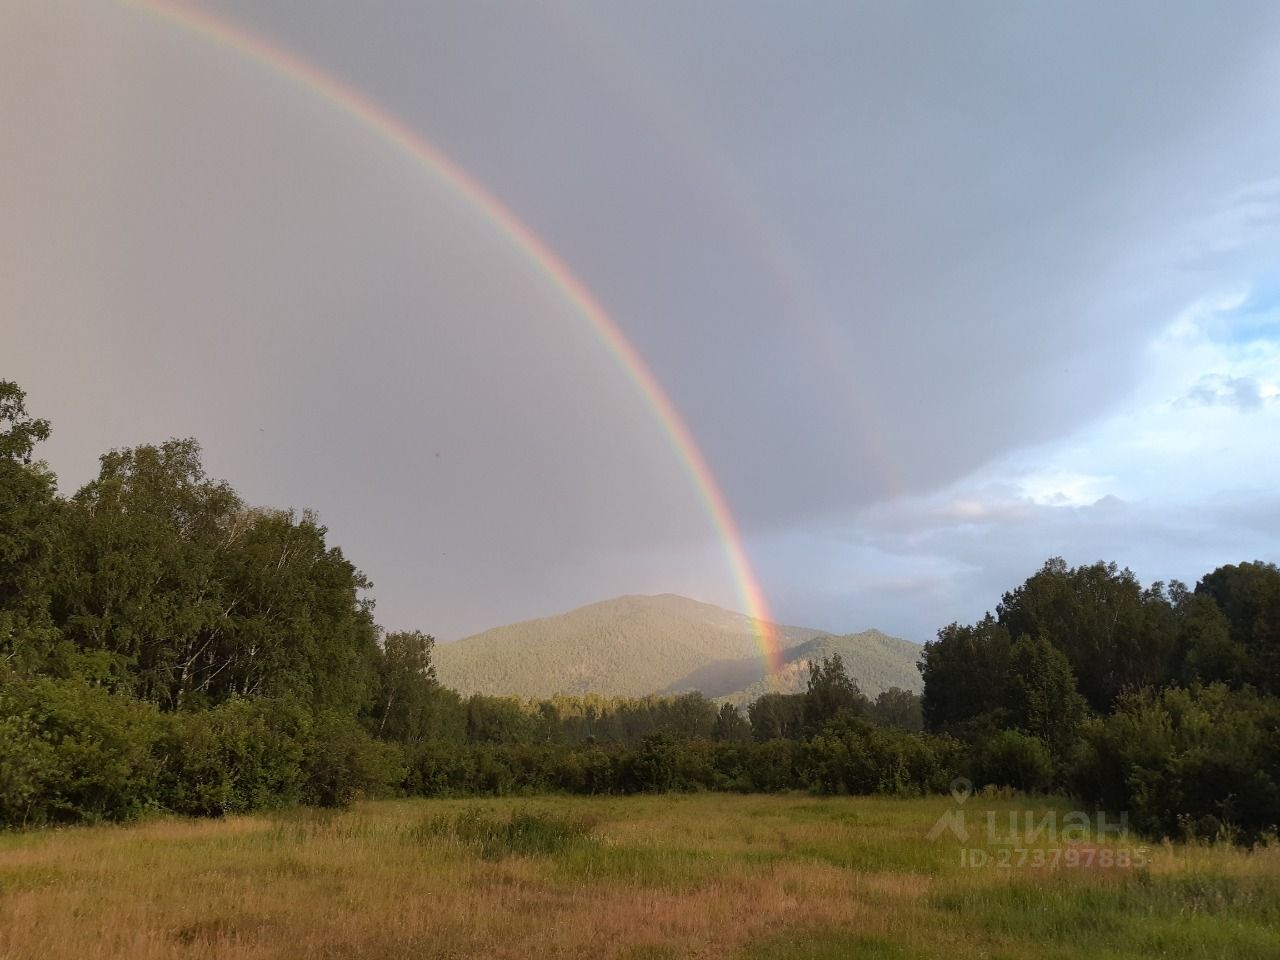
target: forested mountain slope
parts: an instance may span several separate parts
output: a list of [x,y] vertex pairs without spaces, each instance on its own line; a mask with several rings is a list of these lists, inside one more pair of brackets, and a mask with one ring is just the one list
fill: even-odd
[[895,687],[918,693],[922,690],[921,676],[916,665],[922,651],[920,646],[875,630],[868,630],[861,633],[837,636],[822,635],[783,650],[783,669],[772,684],[760,675],[758,657],[720,661],[703,666],[661,691],[672,694],[698,690],[712,698],[721,698],[738,705],[748,703],[768,692],[795,693],[803,692],[807,681],[809,664],[839,652],[850,676],[857,682],[863,693],[873,698],[886,689]]
[[[542,697],[563,694],[594,693],[609,696],[643,696],[669,687],[698,669],[722,661],[744,661],[739,674],[747,684],[763,678],[755,621],[751,617],[676,595],[625,596],[593,604],[559,615],[499,627],[455,642],[437,645],[435,655],[437,675],[443,684],[464,694],[479,693]],[[787,649],[823,635],[822,631],[780,625],[781,643]]]

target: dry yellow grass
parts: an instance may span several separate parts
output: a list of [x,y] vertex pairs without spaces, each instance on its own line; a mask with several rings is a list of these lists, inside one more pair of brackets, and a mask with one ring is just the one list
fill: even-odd
[[[401,801],[364,804],[340,815],[303,811],[219,821],[157,821],[129,827],[86,828],[0,836],[0,958],[316,958],[933,957],[1280,957],[1280,856],[1274,848],[1249,855],[1229,848],[1156,846],[1149,866],[1132,870],[960,867],[958,843],[924,838],[949,801],[700,795],[614,799],[555,798],[503,801]],[[423,827],[473,809],[502,823],[514,810],[588,818],[594,824],[587,839],[541,855],[489,855],[443,830]],[[1018,801],[991,802],[1013,810]]]

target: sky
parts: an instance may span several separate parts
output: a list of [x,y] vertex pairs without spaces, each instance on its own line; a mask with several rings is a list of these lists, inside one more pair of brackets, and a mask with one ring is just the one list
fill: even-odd
[[[687,425],[727,502],[768,605],[777,621],[843,632],[875,627],[923,643],[943,624],[975,619],[1052,556],[1129,565],[1143,581],[1194,580],[1220,564],[1280,555],[1280,7],[1272,3],[629,3],[204,0],[196,5],[357,93],[450,158],[552,249],[625,334]],[[42,452],[68,494],[91,477],[104,450],[195,435],[208,468],[254,504],[315,508],[344,552],[372,578],[379,622],[447,638],[625,593],[673,592],[744,610],[723,539],[660,417],[565,291],[480,209],[348,111],[245,51],[155,12],[153,4],[0,0],[0,377],[18,381],[54,433]]]

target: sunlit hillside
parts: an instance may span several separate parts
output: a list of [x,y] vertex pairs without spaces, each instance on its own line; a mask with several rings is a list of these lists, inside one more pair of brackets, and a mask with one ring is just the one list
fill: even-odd
[[[609,696],[642,696],[664,689],[701,667],[718,661],[746,660],[753,675],[749,683],[763,678],[756,622],[744,615],[677,595],[626,596],[585,606],[565,614],[508,625],[436,648],[436,671],[443,684],[465,694],[479,693],[542,697],[563,694],[594,693]],[[819,630],[782,626],[776,627],[783,646],[788,648],[823,635]]]
[[717,662],[698,669],[662,692],[674,694],[697,690],[708,696],[743,706],[768,692],[803,693],[806,687],[810,664],[836,654],[840,655],[847,670],[863,693],[873,698],[884,690],[897,688],[919,693],[923,686],[917,663],[922,652],[919,645],[871,629],[860,633],[838,636],[822,635],[789,648],[783,652],[782,667],[774,678],[766,679],[759,676],[758,666],[752,658]]

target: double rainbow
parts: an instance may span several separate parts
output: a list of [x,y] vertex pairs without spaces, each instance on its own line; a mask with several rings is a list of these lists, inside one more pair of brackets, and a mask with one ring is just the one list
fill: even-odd
[[177,0],[130,0],[130,5],[233,50],[333,105],[368,130],[411,157],[421,168],[463,200],[494,227],[550,281],[587,322],[653,412],[689,476],[724,547],[732,577],[745,612],[752,618],[767,674],[772,677],[781,665],[780,641],[761,588],[749,562],[742,538],[724,495],[687,424],[640,354],[582,281],[549,246],[495,196],[433,144],[385,108],[294,53],[255,34],[233,22]]

